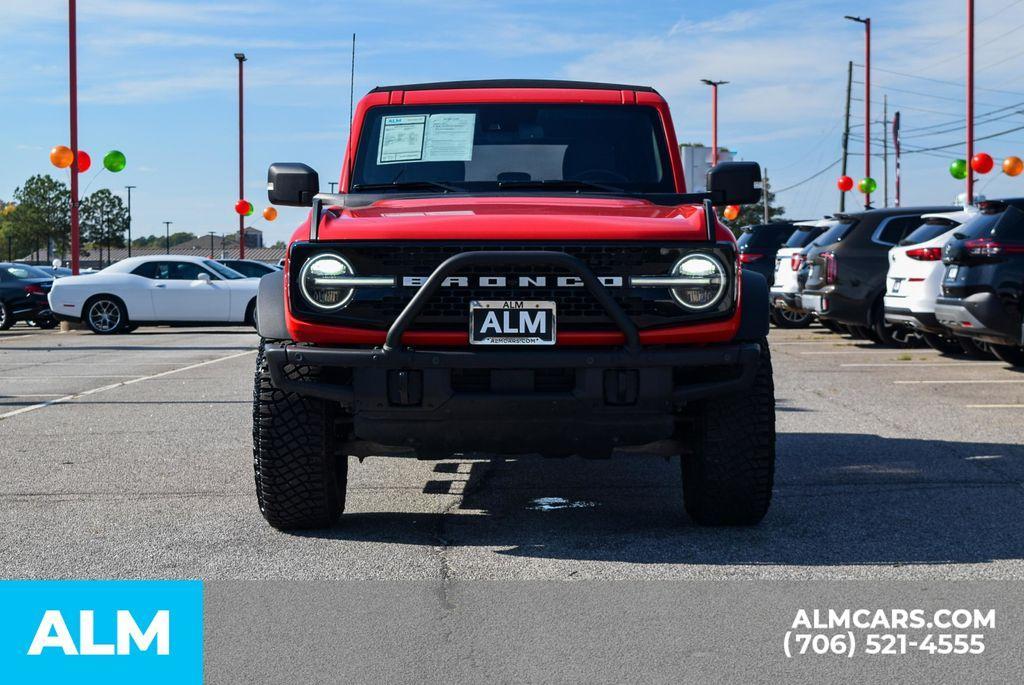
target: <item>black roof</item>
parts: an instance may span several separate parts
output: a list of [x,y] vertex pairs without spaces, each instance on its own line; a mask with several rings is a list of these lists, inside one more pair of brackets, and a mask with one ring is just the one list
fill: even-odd
[[540,88],[563,89],[616,90],[628,90],[657,93],[654,88],[647,86],[562,80],[528,79],[495,79],[491,80],[475,80],[440,82],[384,86],[378,86],[369,92],[377,92],[459,89],[505,88]]
[[951,206],[940,205],[936,206],[908,206],[898,207],[876,208],[869,210],[838,212],[833,215],[834,219],[842,220],[848,217],[858,217],[866,215],[884,217],[892,215],[902,215],[944,213],[955,212],[964,208],[961,206]]

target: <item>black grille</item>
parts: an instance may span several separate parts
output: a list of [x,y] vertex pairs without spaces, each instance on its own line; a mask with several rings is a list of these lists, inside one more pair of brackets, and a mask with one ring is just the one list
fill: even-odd
[[[331,249],[343,254],[359,275],[395,276],[398,282],[404,277],[426,277],[447,258],[464,252],[481,250],[514,252],[542,250],[564,252],[581,259],[598,276],[620,276],[627,280],[630,275],[666,275],[677,260],[691,249],[684,244],[620,243],[578,243],[558,245],[528,242],[508,244],[436,242],[424,243],[376,243],[354,242],[343,244],[297,244],[293,246],[290,265],[293,278],[310,253]],[[516,278],[546,276],[549,284],[568,274],[553,267],[516,265],[514,256],[510,256],[508,267],[474,266],[459,272],[458,276],[468,276],[473,287],[444,287],[427,305],[410,330],[467,330],[470,301],[475,300],[542,300],[555,302],[558,331],[616,329],[597,301],[582,287],[484,287],[474,283],[479,276],[505,276],[512,284]],[[417,287],[360,288],[348,306],[335,314],[316,313],[298,296],[293,299],[293,307],[304,318],[372,329],[387,329],[416,293]],[[731,297],[724,298],[722,306],[714,311],[696,314],[683,310],[664,288],[608,287],[614,298],[640,329],[729,314],[731,310]],[[730,264],[734,257],[720,248],[716,250],[724,264]]]

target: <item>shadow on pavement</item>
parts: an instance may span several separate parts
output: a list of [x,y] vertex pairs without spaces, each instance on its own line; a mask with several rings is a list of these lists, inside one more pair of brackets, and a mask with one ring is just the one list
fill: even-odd
[[[779,435],[776,485],[772,508],[764,522],[755,528],[701,528],[692,523],[683,510],[678,459],[639,457],[598,461],[522,459],[471,462],[461,504],[449,513],[347,513],[338,528],[305,534],[342,540],[498,548],[495,554],[538,558],[613,561],[646,564],[748,565],[871,565],[966,564],[1024,558],[1024,528],[1019,523],[1023,501],[1024,446],[1011,444],[882,438],[876,435],[794,433]],[[467,477],[446,462],[435,465],[436,479],[427,483],[424,493],[448,494],[452,482]],[[561,498],[575,506],[546,510],[535,508],[539,498]],[[363,465],[354,468],[373,468],[373,458]]]

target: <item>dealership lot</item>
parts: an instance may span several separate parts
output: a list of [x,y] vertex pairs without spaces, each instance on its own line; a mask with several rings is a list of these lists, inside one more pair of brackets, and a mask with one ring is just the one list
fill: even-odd
[[927,349],[887,349],[837,336],[818,328],[771,332],[778,400],[778,469],[773,507],[763,525],[753,529],[701,529],[689,522],[682,509],[677,463],[654,458],[418,462],[372,458],[350,465],[347,513],[341,525],[329,531],[290,536],[268,528],[256,508],[251,476],[251,382],[256,336],[244,329],[145,329],[121,337],[37,331],[20,326],[0,337],[0,518],[18,523],[0,528],[0,574],[7,578],[124,577],[436,579],[447,578],[1024,578],[1024,533],[1017,524],[1024,498],[1024,374],[1001,363],[950,359]]

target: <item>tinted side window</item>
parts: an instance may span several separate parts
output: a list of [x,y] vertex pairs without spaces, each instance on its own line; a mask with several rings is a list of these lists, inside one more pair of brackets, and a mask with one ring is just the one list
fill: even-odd
[[937,237],[951,230],[956,224],[944,220],[932,221],[930,220],[912,231],[908,234],[900,241],[900,245],[908,245],[915,244],[927,241]]
[[198,265],[191,262],[169,262],[170,269],[170,273],[168,277],[173,280],[193,280],[197,278],[200,273],[205,273],[209,276],[209,273]]
[[807,246],[813,240],[824,232],[824,229],[820,227],[814,227],[806,230],[802,229],[795,230],[784,245],[784,247],[790,248],[803,247]]
[[914,216],[907,217],[894,217],[886,220],[876,237],[876,241],[890,245],[895,245],[906,235],[920,225],[920,217]]
[[153,262],[147,262],[149,263],[144,263],[135,268],[131,273],[135,275],[141,276],[149,279],[153,279],[157,277],[156,275],[157,263]]

